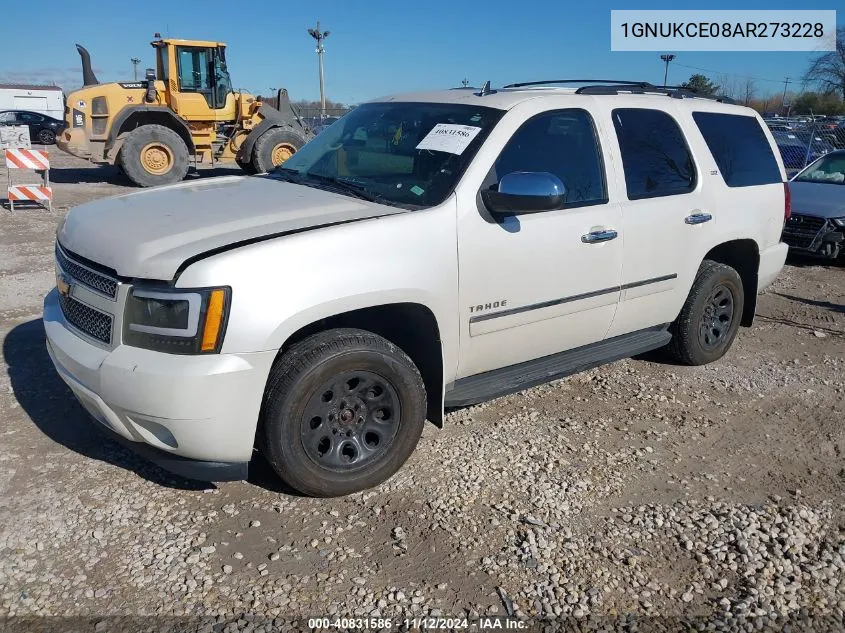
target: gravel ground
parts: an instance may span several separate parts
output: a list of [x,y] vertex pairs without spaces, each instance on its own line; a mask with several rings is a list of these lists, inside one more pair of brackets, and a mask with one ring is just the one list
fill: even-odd
[[[674,630],[707,624],[714,630],[845,630],[845,427],[845,266],[793,261],[759,302],[756,326],[742,331],[730,355],[711,366],[692,368],[669,365],[658,355],[623,361],[478,406],[451,411],[442,431],[429,426],[408,465],[380,488],[341,499],[313,500],[284,491],[260,461],[248,481],[205,486],[173,478],[102,437],[54,373],[44,348],[39,301],[54,283],[51,253],[56,224],[68,206],[130,189],[113,169],[96,168],[54,152],[55,211],[0,211],[0,322],[5,370],[0,377],[0,616],[20,630],[47,622],[34,616],[182,616],[167,622],[209,631],[280,629],[283,619],[332,616],[384,618],[512,616],[597,627]],[[93,630],[141,628],[143,620],[103,620]]]

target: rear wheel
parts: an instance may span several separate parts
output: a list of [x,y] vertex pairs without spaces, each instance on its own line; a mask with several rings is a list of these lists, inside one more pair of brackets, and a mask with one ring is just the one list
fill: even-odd
[[742,281],[735,269],[715,261],[705,260],[700,266],[689,295],[678,317],[669,328],[673,338],[666,349],[677,361],[690,365],[703,365],[721,358],[732,345],[739,327],[744,305],[744,295]]
[[149,187],[174,183],[184,179],[188,170],[188,149],[181,137],[172,129],[159,125],[151,124],[141,126],[130,133],[120,151],[119,159],[122,170],[132,182],[142,187]]
[[282,164],[306,143],[306,138],[290,129],[278,128],[272,128],[261,135],[256,141],[253,149],[252,164],[257,173],[265,173]]
[[38,132],[37,137],[38,143],[45,145],[49,145],[54,143],[56,138],[54,132],[48,129],[43,129]]
[[378,485],[397,472],[417,446],[426,415],[426,393],[422,378],[410,358],[401,350],[385,339],[367,331],[351,329],[336,329],[314,335],[293,346],[279,358],[271,372],[264,404],[259,439],[262,452],[279,476],[291,487],[305,494],[322,497],[345,495]]

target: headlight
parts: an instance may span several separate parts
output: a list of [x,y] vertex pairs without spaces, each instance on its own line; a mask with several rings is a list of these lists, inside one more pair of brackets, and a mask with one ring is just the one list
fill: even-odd
[[836,218],[832,219],[832,221],[836,226],[845,228],[845,217],[841,218]]
[[229,287],[185,290],[150,289],[138,287],[130,291],[124,313],[123,342],[128,345],[163,352],[179,354],[198,354],[219,352],[224,336],[231,294]]

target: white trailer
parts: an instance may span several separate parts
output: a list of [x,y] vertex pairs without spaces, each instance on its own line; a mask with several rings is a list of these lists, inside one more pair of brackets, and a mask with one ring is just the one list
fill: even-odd
[[24,85],[8,84],[0,84],[0,110],[25,110],[42,114],[61,120],[64,118],[64,96],[61,88],[57,86]]

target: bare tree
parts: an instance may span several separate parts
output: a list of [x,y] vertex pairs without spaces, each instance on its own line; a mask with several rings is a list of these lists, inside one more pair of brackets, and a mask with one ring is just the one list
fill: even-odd
[[818,85],[823,91],[838,94],[845,101],[845,26],[837,28],[836,39],[836,50],[821,54],[812,61],[804,76],[805,82]]
[[744,105],[748,106],[753,98],[755,97],[757,90],[756,82],[753,78],[747,77],[744,82],[742,91],[744,100]]

